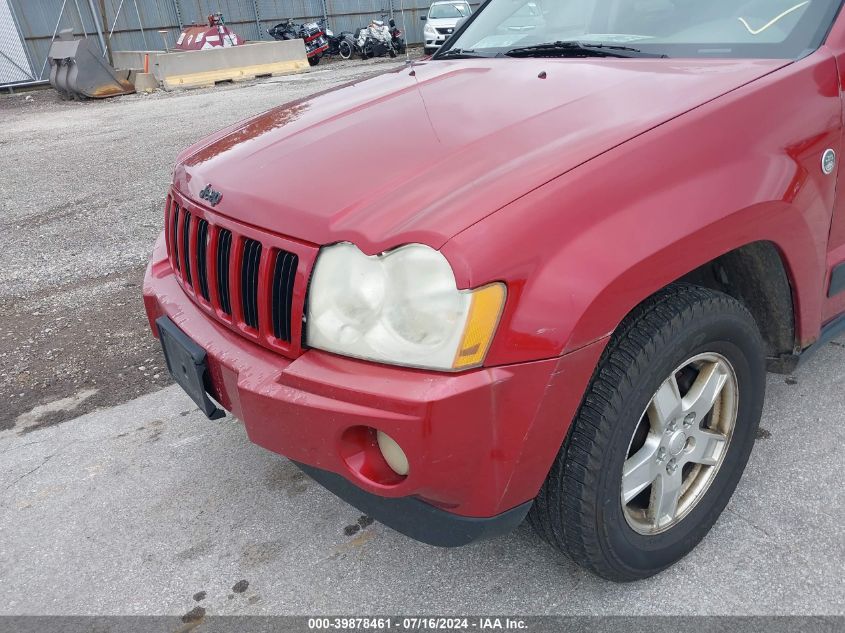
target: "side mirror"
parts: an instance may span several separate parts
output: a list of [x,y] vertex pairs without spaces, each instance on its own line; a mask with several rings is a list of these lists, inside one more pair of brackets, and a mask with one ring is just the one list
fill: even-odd
[[425,21],[427,21],[427,15],[422,15],[424,16],[420,16],[420,20]]

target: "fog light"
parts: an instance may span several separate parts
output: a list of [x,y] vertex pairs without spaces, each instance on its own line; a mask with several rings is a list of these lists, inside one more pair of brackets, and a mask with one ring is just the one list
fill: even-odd
[[381,452],[386,462],[394,472],[401,476],[406,476],[409,471],[409,465],[407,457],[402,449],[395,440],[385,433],[381,431],[377,431],[377,441]]

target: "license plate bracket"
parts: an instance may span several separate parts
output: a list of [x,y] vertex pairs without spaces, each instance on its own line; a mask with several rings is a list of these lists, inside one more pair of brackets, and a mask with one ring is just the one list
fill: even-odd
[[225,416],[225,412],[216,406],[209,396],[207,384],[208,377],[207,352],[183,332],[167,317],[161,317],[155,321],[168,369],[174,379],[191,398],[209,419],[215,420]]

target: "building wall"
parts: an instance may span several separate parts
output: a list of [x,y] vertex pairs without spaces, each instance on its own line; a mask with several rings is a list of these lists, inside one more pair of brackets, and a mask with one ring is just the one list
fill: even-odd
[[[431,0],[123,0],[121,8],[121,0],[105,0],[106,20],[105,35],[111,34],[110,40],[113,50],[140,50],[163,49],[166,41],[172,48],[184,24],[205,23],[208,14],[220,11],[229,27],[247,40],[269,40],[267,29],[290,16],[297,22],[326,17],[334,32],[353,31],[384,14],[395,18],[400,28],[408,34],[407,42],[421,43],[423,23],[419,18],[427,12]],[[0,47],[8,35],[10,40],[16,39],[12,24],[3,21],[2,8],[8,1],[16,13],[27,52],[34,68],[35,76],[45,78],[50,70],[42,71],[55,31],[71,28],[77,36],[98,37],[93,14],[100,23],[99,0],[0,0]],[[3,74],[3,65],[0,61],[0,85],[8,82]],[[479,2],[470,2],[476,8]]]

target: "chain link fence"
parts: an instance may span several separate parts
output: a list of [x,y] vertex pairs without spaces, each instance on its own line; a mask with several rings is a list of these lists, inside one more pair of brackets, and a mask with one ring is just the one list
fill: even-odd
[[33,81],[35,78],[27,51],[21,38],[15,15],[7,0],[0,0],[0,85]]

